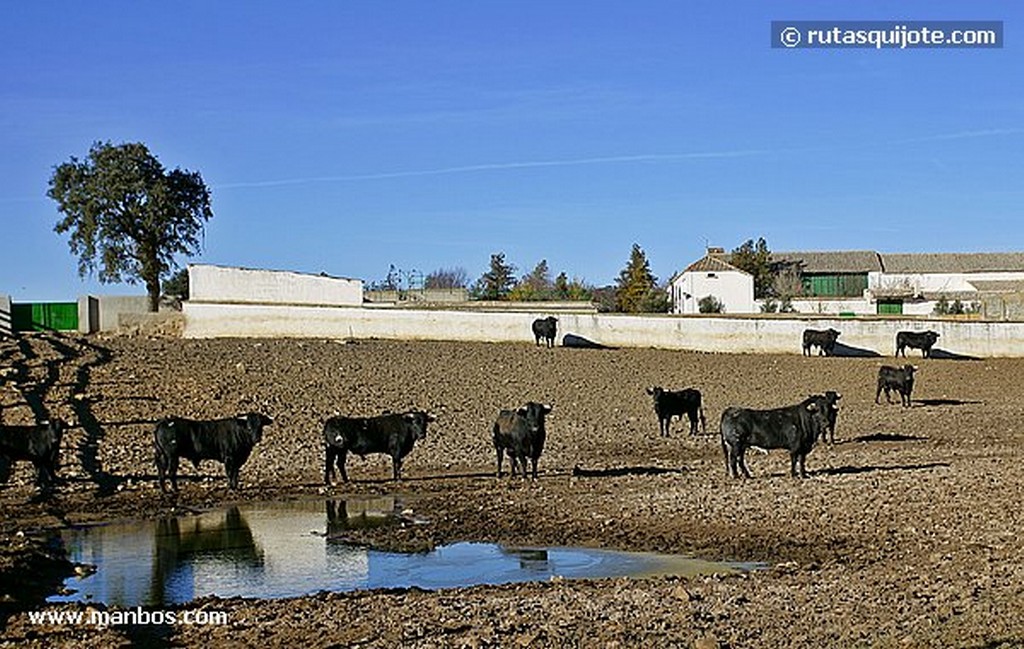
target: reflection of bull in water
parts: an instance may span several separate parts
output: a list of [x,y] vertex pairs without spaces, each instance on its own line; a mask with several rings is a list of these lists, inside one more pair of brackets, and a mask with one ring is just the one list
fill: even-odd
[[365,498],[352,500],[326,500],[327,528],[327,537],[329,541],[333,538],[343,536],[348,530],[378,527],[393,522],[396,509],[396,503],[394,497]]
[[540,573],[546,573],[549,569],[549,562],[548,551],[543,549],[517,548],[505,548],[503,547],[499,549],[503,554],[518,558],[519,562],[519,568],[525,572]]
[[160,519],[155,529],[155,544],[151,592],[154,600],[150,604],[156,606],[187,601],[195,595],[190,592],[179,592],[177,590],[192,587],[191,571],[198,558],[210,559],[236,567],[258,567],[263,565],[263,553],[258,549],[250,527],[238,507],[232,507],[223,512],[211,512],[192,517]]

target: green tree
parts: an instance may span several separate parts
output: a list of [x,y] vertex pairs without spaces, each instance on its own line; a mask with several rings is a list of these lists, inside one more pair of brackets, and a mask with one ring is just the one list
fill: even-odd
[[650,270],[650,266],[645,254],[638,244],[633,243],[629,261],[616,280],[615,303],[615,310],[620,312],[633,313],[667,310],[667,294],[663,301],[659,295],[663,290],[658,288],[656,279]]
[[175,255],[194,255],[199,251],[204,222],[211,218],[210,193],[199,173],[176,168],[169,173],[142,143],[111,144],[95,142],[84,161],[74,158],[54,168],[47,195],[56,202],[63,216],[53,229],[60,234],[70,232],[69,247],[79,258],[78,270],[82,276],[99,269],[98,279],[104,283],[141,280],[146,285],[150,311],[158,311],[161,279],[177,266]]
[[523,276],[509,294],[509,299],[520,301],[550,300],[553,293],[553,286],[548,265],[546,260],[541,260],[529,274]]
[[713,295],[708,295],[701,298],[698,302],[698,307],[699,313],[705,314],[722,313],[724,312],[724,304]]
[[592,300],[594,291],[593,287],[588,285],[582,280],[574,278],[570,281],[567,275],[563,270],[556,278],[554,282],[554,292],[555,298],[559,300],[576,301],[585,301]]
[[176,272],[163,282],[163,294],[167,297],[182,301],[189,300],[189,279],[188,270],[184,268]]
[[490,269],[478,279],[473,289],[474,296],[479,299],[492,300],[498,300],[506,298],[511,288],[515,283],[514,274],[516,269],[513,265],[506,263],[504,252],[491,255]]
[[751,238],[732,251],[730,261],[732,265],[751,274],[754,279],[754,298],[759,299],[771,296],[772,287],[775,276],[771,261],[771,253],[764,239],[760,237],[755,243]]

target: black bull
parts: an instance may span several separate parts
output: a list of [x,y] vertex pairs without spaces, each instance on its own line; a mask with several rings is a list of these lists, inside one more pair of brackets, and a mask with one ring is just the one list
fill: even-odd
[[801,477],[806,478],[805,461],[817,438],[834,427],[834,414],[838,409],[839,394],[833,392],[828,395],[814,395],[796,405],[766,410],[757,410],[735,407],[728,408],[722,413],[721,426],[722,446],[728,472],[734,477],[739,477],[740,470],[746,478],[752,477],[746,465],[744,456],[747,449],[753,447],[764,449],[785,449],[789,451],[791,462],[791,475]]
[[170,476],[173,491],[177,491],[177,471],[180,458],[189,459],[197,469],[202,460],[209,459],[219,461],[224,465],[231,489],[237,489],[240,469],[248,459],[255,444],[261,440],[263,427],[272,423],[270,418],[257,413],[248,413],[236,417],[204,421],[175,417],[164,419],[157,424],[154,434],[155,456],[161,490],[166,491],[165,474]]

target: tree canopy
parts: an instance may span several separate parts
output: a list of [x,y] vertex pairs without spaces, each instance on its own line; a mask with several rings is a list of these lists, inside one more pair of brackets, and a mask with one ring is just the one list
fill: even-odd
[[764,238],[759,238],[756,242],[751,239],[732,251],[730,262],[732,265],[753,275],[754,283],[754,298],[759,299],[771,296],[775,273],[771,261],[771,253]]
[[644,252],[637,243],[633,243],[629,262],[616,279],[615,302],[615,310],[628,313],[653,312],[664,312],[668,310],[668,294],[657,286],[657,279],[651,272],[649,263]]
[[78,272],[83,276],[98,269],[99,280],[104,283],[141,280],[146,286],[151,311],[158,310],[161,279],[177,267],[175,255],[194,255],[199,251],[204,223],[213,216],[210,204],[210,192],[199,173],[176,168],[168,172],[142,143],[111,144],[95,142],[85,160],[74,158],[54,168],[47,195],[58,203],[58,210],[64,215],[53,228],[60,234],[70,232],[69,247],[79,257]]
[[513,265],[506,263],[504,252],[491,254],[490,268],[477,281],[473,289],[474,296],[480,299],[489,300],[498,300],[503,299],[507,296],[515,282],[514,274],[516,269]]

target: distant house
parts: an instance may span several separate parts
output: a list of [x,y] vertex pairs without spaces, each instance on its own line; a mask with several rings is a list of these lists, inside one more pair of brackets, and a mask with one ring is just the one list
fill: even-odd
[[[796,251],[771,253],[771,263],[797,270],[802,284],[800,293],[791,299],[792,308],[799,313],[868,315],[881,314],[931,315],[940,301],[950,304],[957,302],[988,319],[1024,319],[1024,253],[885,253],[863,251]],[[696,302],[705,295],[714,295],[725,303],[728,314],[760,312],[760,302],[753,299],[753,278],[727,262],[731,256],[721,248],[709,248],[707,255],[672,278],[673,313],[698,313]],[[740,294],[746,290],[749,300]]]
[[725,253],[723,248],[709,248],[706,255],[672,277],[670,281],[671,312],[678,314],[693,314],[700,313],[699,304],[702,299],[710,296],[722,303],[724,313],[749,313],[759,311],[754,299],[753,276],[722,259]]

